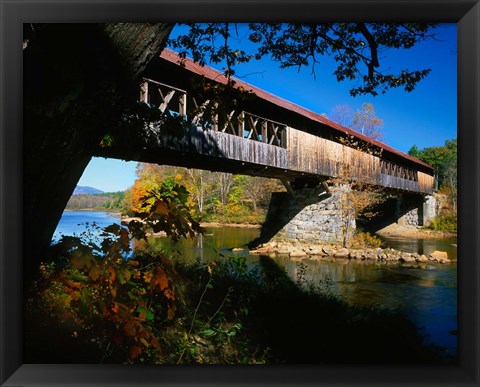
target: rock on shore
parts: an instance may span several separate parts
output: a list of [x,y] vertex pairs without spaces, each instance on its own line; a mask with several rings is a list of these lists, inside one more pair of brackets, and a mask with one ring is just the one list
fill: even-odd
[[416,253],[401,252],[394,249],[388,248],[384,249],[380,248],[350,249],[342,247],[330,245],[321,245],[303,244],[283,242],[267,242],[250,251],[250,254],[257,255],[287,255],[295,260],[299,260],[307,258],[314,259],[336,258],[363,261],[397,262],[404,263],[439,263],[443,264],[452,262],[448,257],[447,253],[442,251],[435,251],[427,256]]

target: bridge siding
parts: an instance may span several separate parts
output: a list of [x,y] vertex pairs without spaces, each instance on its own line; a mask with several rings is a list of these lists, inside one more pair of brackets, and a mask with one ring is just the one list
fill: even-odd
[[160,130],[158,137],[158,141],[159,153],[162,147],[188,154],[199,154],[219,158],[219,162],[223,159],[227,159],[264,166],[288,169],[287,149],[251,140],[246,140],[237,136],[222,132],[210,130],[205,130],[193,126],[185,131],[185,135],[180,139],[171,135],[165,134]]
[[433,193],[434,181],[434,176],[418,171],[418,182],[419,186],[418,188],[418,192],[427,193]]
[[[165,162],[162,151],[167,149],[178,153],[179,158],[171,164],[203,169],[220,170],[225,161],[230,160],[238,162],[239,169],[245,169],[246,174],[251,174],[274,177],[283,176],[283,170],[290,176],[292,171],[298,175],[304,174],[328,177],[336,177],[345,172],[345,165],[349,168],[348,172],[354,177],[367,178],[367,182],[387,187],[421,193],[433,193],[433,176],[418,171],[418,181],[409,180],[387,174],[381,173],[380,158],[346,146],[336,142],[289,127],[287,129],[287,147],[285,148],[243,138],[227,133],[210,130],[205,130],[193,126],[185,130],[184,136],[180,138],[168,134],[160,128],[152,129],[156,141],[155,145],[146,140],[145,149],[159,153],[158,162]],[[98,156],[109,157],[118,157],[118,144],[112,148],[103,148]],[[209,156],[204,160],[198,159],[199,155]],[[119,142],[125,142],[128,150],[129,138]],[[191,157],[195,160],[195,165],[188,161]],[[141,153],[135,156],[141,162]],[[252,170],[252,164],[257,166]]]
[[376,157],[338,143],[289,127],[288,137],[289,165],[291,169],[327,176],[339,176],[345,169],[342,167],[347,166],[354,177],[370,177],[375,183],[379,183],[377,178],[380,167],[380,159]]
[[227,158],[250,163],[279,168],[288,168],[287,151],[285,148],[270,145],[256,141],[250,140],[246,140],[240,137],[221,132],[211,131],[207,131],[211,136],[211,138],[218,146],[223,156]]
[[289,127],[288,130],[288,141],[287,145],[288,153],[288,164],[290,169],[302,172],[335,177],[340,175],[345,171],[347,166],[352,177],[365,179],[373,183],[388,187],[422,193],[433,193],[433,176],[418,171],[418,181],[410,180],[386,174],[380,172],[380,162],[381,158],[321,137],[320,137]]

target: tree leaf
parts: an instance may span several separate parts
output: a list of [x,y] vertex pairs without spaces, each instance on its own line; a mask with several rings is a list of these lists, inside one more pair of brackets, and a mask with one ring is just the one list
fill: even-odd
[[99,277],[101,273],[101,271],[100,266],[96,263],[92,265],[88,275],[94,281],[96,281]]
[[149,320],[153,320],[154,318],[154,314],[152,312],[148,311],[146,314],[146,319]]
[[142,337],[139,340],[147,349],[150,345],[145,338]]
[[215,331],[211,329],[206,329],[200,332],[202,333],[202,334],[208,337],[214,335],[215,333]]
[[131,361],[138,357],[141,353],[142,352],[142,348],[140,346],[136,345],[135,345],[131,347],[129,353]]
[[167,308],[167,318],[172,321],[175,316],[176,307],[173,305],[169,305]]
[[124,278],[126,282],[129,282],[131,277],[131,272],[128,270],[124,270],[123,273]]
[[157,288],[160,292],[168,288],[168,280],[167,276],[165,272],[162,268],[157,268],[157,269],[151,283],[151,291],[155,291]]
[[114,268],[108,265],[107,270],[109,273],[109,282],[112,283],[115,281],[116,277],[116,272]]

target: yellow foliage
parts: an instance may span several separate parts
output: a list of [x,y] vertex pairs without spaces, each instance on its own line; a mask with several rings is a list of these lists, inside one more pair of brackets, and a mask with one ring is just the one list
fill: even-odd
[[145,284],[146,283],[150,283],[153,276],[153,273],[149,271],[150,272],[145,272],[143,276]]

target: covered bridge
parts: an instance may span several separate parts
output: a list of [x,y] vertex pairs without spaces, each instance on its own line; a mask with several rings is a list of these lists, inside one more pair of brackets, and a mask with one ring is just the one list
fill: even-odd
[[[433,193],[434,181],[434,169],[422,161],[332,121],[327,118],[240,80],[236,79],[227,79],[223,73],[207,66],[202,66],[187,58],[181,59],[177,53],[165,48],[161,55],[149,65],[139,86],[138,105],[157,114],[158,120],[143,126],[141,130],[118,131],[114,134],[112,143],[98,148],[97,156],[110,157],[193,168],[276,178],[282,181],[291,195],[297,190],[322,186],[328,191],[325,181],[330,178],[346,174],[354,180],[361,179],[371,185],[381,187],[397,194],[399,199],[397,219],[405,218],[411,211],[416,211],[414,218],[418,225],[433,217],[428,195]],[[297,215],[291,214],[285,217],[287,223]],[[302,195],[297,195],[297,202],[292,208],[298,208],[298,198]],[[314,222],[312,227],[316,229],[319,223]]]

